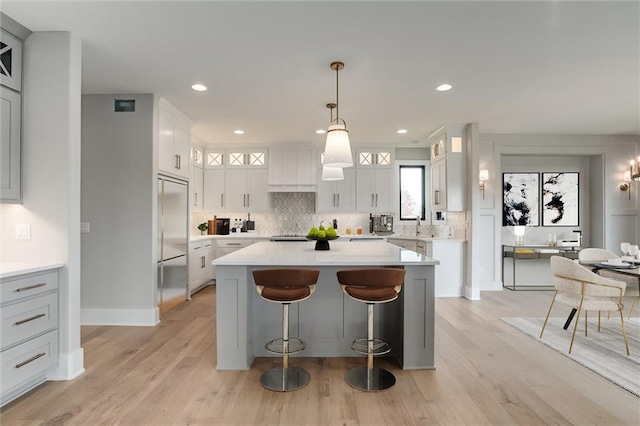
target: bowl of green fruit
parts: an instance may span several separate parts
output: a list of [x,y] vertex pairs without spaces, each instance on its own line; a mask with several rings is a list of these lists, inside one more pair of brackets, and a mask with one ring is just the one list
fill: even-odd
[[319,227],[312,226],[307,235],[308,240],[316,240],[315,250],[330,250],[329,240],[333,240],[339,238],[335,229],[330,226],[326,228],[323,226],[323,222],[321,222]]

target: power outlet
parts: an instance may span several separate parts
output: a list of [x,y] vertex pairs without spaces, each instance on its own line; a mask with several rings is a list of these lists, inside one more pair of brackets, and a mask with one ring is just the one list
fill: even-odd
[[15,238],[18,240],[29,240],[31,239],[30,228],[30,224],[16,224],[15,227]]
[[80,227],[80,231],[81,233],[86,234],[90,233],[90,223],[86,222],[81,222]]

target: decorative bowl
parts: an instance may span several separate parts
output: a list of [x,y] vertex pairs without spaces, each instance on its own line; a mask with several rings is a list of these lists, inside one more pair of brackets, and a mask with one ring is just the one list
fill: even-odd
[[330,237],[322,237],[324,238],[317,237],[313,237],[307,236],[306,238],[310,240],[314,240],[316,241],[315,250],[330,250],[329,242],[328,241],[337,239],[340,236]]

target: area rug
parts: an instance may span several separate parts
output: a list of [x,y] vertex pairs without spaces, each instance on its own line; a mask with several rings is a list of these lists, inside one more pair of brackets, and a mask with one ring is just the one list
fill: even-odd
[[597,316],[594,320],[590,315],[588,327],[589,331],[589,337],[584,337],[584,321],[581,317],[575,337],[572,353],[568,353],[573,325],[573,322],[567,331],[562,328],[566,318],[549,318],[543,337],[538,338],[545,318],[500,318],[505,322],[575,361],[635,395],[640,397],[640,318],[625,319],[625,327],[631,356],[626,355],[619,317],[609,319],[603,318],[601,324],[601,332],[597,332]]

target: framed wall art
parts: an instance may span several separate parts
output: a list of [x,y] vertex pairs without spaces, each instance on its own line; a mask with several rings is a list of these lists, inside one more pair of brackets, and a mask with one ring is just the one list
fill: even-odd
[[517,226],[522,225],[539,226],[539,205],[540,183],[540,173],[517,173],[503,173],[503,226]]
[[550,173],[546,172],[542,174],[542,222],[543,226],[579,226],[579,173],[575,172],[560,172]]

